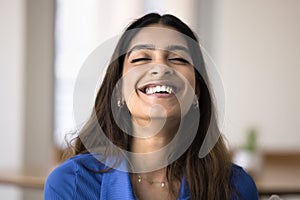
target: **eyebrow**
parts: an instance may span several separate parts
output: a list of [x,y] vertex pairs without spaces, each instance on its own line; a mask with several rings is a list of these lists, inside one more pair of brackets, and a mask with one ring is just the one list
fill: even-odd
[[[144,49],[149,50],[154,50],[156,49],[154,45],[150,44],[139,44],[141,45],[136,45],[134,46],[128,51],[127,56],[128,58],[132,52],[138,50]],[[190,54],[190,52],[187,47],[179,45],[170,45],[166,47],[165,50],[170,51],[183,51],[189,54]]]
[[171,46],[168,46],[167,45],[166,50],[171,51],[175,51],[178,50],[176,51],[180,50],[178,51],[183,51],[189,54],[190,54],[190,52],[188,48],[184,46],[180,45],[169,45]]
[[134,46],[128,51],[127,56],[128,58],[132,52],[138,50],[144,49],[149,50],[155,50],[155,46],[150,44],[139,44],[141,45],[136,45]]

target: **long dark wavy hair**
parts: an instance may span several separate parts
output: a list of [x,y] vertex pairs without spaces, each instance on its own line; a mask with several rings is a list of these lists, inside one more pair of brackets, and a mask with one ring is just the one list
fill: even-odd
[[[138,19],[128,26],[126,30],[120,39],[116,47],[102,83],[95,100],[94,111],[82,129],[78,132],[78,136],[70,143],[65,158],[75,155],[89,152],[93,149],[105,147],[106,148],[104,157],[114,156],[122,154],[109,147],[113,144],[104,143],[103,137],[98,134],[101,129],[110,142],[122,149],[130,151],[132,137],[119,128],[114,118],[112,111],[112,107],[117,106],[118,93],[113,92],[118,81],[122,76],[123,65],[125,56],[122,52],[126,52],[130,42],[137,32],[139,28],[143,28],[155,24],[159,24],[174,29],[192,39],[194,42],[187,41],[195,69],[195,78],[196,82],[195,87],[195,92],[197,96],[200,110],[201,120],[195,122],[191,122],[191,126],[197,127],[197,132],[195,137],[188,149],[174,162],[167,166],[166,177],[170,183],[181,180],[185,176],[187,181],[190,192],[190,196],[192,200],[208,199],[230,199],[230,195],[232,191],[230,180],[231,168],[231,161],[219,129],[217,125],[217,120],[208,78],[198,40],[193,32],[188,26],[175,16],[167,14],[162,16],[155,13],[150,13]],[[217,142],[205,157],[199,158],[198,154],[201,146],[207,134],[220,135]],[[178,193],[171,187],[170,192],[174,194]],[[127,108],[125,104],[121,110],[126,110]],[[123,121],[128,124],[130,130],[130,122]],[[128,30],[137,30],[131,32]]]

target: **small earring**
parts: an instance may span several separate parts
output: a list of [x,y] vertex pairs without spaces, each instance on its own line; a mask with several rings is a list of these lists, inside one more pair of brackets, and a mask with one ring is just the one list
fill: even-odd
[[194,109],[198,109],[199,105],[198,99],[196,97],[193,103],[193,105]]
[[124,104],[120,99],[118,100],[117,101],[117,106],[120,108],[122,108]]

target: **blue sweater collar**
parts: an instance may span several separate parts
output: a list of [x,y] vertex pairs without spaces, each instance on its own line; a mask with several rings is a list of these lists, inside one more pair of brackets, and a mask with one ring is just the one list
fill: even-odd
[[[120,171],[116,170],[112,170],[112,171],[103,174],[102,181],[102,182],[106,182],[105,187],[101,187],[101,190],[100,195],[101,193],[100,199],[123,199],[134,200],[136,199],[130,179],[129,173],[127,172]],[[188,200],[190,199],[190,195],[187,183],[186,178],[184,177],[181,182],[181,183],[178,200]]]

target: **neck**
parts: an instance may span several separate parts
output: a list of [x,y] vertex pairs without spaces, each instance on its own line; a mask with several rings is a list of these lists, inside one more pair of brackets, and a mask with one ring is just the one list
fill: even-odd
[[169,119],[164,122],[157,120],[152,120],[148,125],[143,127],[139,125],[135,122],[133,125],[133,138],[131,144],[130,151],[134,153],[134,156],[130,158],[133,164],[133,170],[141,172],[147,172],[163,168],[169,164],[170,153],[172,153],[169,148],[164,148],[173,138],[176,134],[179,126],[178,120],[174,121]]
[[133,121],[133,137],[134,135],[131,145],[131,151],[135,153],[148,153],[159,150],[160,149],[167,145],[173,138],[176,134],[178,129],[179,124],[177,121],[179,120],[157,120],[153,119],[149,124],[145,126],[141,126],[137,123]]

